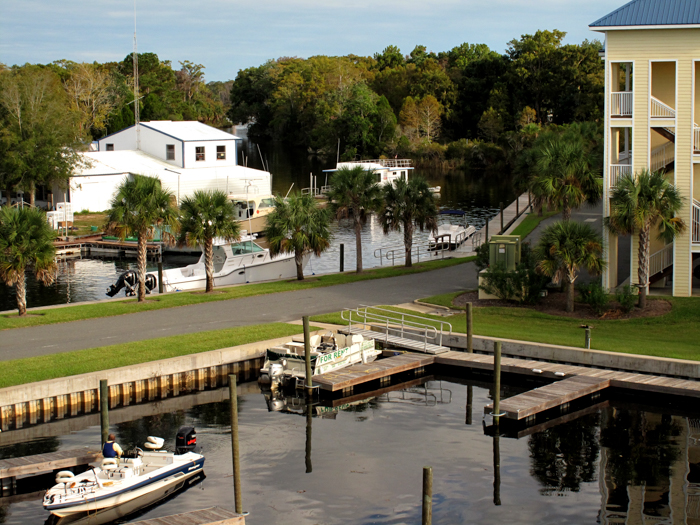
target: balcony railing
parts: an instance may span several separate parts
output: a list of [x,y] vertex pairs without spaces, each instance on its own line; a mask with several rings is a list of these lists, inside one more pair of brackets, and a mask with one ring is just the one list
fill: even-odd
[[653,172],[664,168],[674,161],[675,155],[675,145],[671,142],[667,142],[662,145],[652,150],[650,156],[650,167]]
[[694,199],[693,198],[692,211],[692,244],[700,244],[700,202]]
[[700,127],[696,126],[694,128],[694,136],[693,134],[694,140],[693,142],[694,146],[694,151],[696,152],[700,151]]
[[651,97],[651,117],[653,118],[674,119],[676,116],[676,111],[671,107],[655,97]]
[[610,115],[616,117],[632,117],[633,99],[633,92],[611,92],[611,104]]
[[616,186],[620,179],[624,176],[632,174],[632,166],[629,164],[611,164],[609,167],[609,187],[612,188]]
[[649,256],[649,272],[648,276],[652,276],[663,271],[673,264],[673,243],[666,246],[660,250]]

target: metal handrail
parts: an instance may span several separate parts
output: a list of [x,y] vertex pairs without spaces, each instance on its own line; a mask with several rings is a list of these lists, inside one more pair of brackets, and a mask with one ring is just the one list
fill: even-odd
[[[354,324],[358,324],[381,327],[385,329],[385,342],[388,342],[389,329],[397,331],[400,323],[400,331],[402,339],[406,329],[419,330],[423,331],[423,339],[424,349],[426,351],[429,337],[434,340],[439,339],[439,345],[442,346],[442,337],[446,327],[450,328],[448,334],[452,334],[452,326],[449,322],[436,320],[411,314],[406,314],[397,312],[379,307],[371,307],[363,305],[354,309],[344,309],[341,313],[341,319],[348,322],[348,326]],[[400,317],[394,317],[387,315],[383,315],[368,311],[368,308],[384,312],[388,312],[394,315],[400,315]],[[412,320],[416,319],[433,323],[439,323],[439,329],[432,325]],[[353,313],[358,317],[355,321],[353,318]]]
[[411,167],[411,159],[370,159],[366,160],[357,160],[344,162],[350,164],[378,164],[385,167]]
[[[374,257],[380,259],[380,267],[384,258],[391,261],[391,266],[395,265],[395,258],[401,259],[406,257],[405,247],[403,246],[389,247],[381,247],[374,250]],[[445,248],[435,248],[431,249],[431,247],[435,246],[435,243],[427,243],[423,244],[414,244],[412,247],[411,254],[416,256],[418,264],[420,261],[421,249],[428,254],[435,254],[440,253],[440,257],[444,259],[444,253],[450,251],[449,247]]]
[[692,243],[696,244],[700,242],[700,202],[693,198],[692,209]]

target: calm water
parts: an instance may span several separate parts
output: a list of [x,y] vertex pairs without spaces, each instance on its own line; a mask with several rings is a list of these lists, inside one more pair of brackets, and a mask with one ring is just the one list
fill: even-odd
[[[700,515],[700,426],[697,421],[656,408],[639,410],[614,399],[588,415],[518,439],[500,437],[500,484],[494,486],[494,438],[484,435],[481,422],[482,407],[490,402],[488,389],[472,383],[473,424],[465,424],[468,385],[455,382],[431,380],[422,387],[380,395],[334,411],[320,408],[311,420],[310,455],[306,456],[308,434],[307,417],[293,413],[269,412],[265,399],[253,384],[244,384],[239,399],[240,434],[244,509],[250,512],[247,524],[379,523],[383,524],[420,523],[422,466],[433,466],[434,523],[541,524],[624,522],[627,516],[636,523],[696,523]],[[123,446],[143,442],[148,435],[164,436],[171,448],[177,428],[186,423],[196,427],[205,458],[205,481],[133,520],[157,517],[215,505],[233,507],[228,402],[222,401],[176,410],[163,406],[164,413],[112,426]],[[0,458],[99,444],[100,428],[74,425],[75,432],[14,446],[1,446],[14,438],[11,431],[0,435]],[[42,523],[46,515],[38,499],[5,505],[0,499],[0,523],[15,524]],[[505,387],[506,395],[512,395],[520,389]]]
[[[59,271],[55,285],[48,287],[40,286],[30,274],[27,279],[27,305],[33,307],[96,300],[109,300],[104,291],[126,270],[135,268],[135,259],[111,260],[71,259],[59,262]],[[444,172],[414,170],[427,178],[431,186],[442,186],[439,202],[441,209],[460,209],[466,211],[469,223],[481,228],[487,219],[498,212],[500,202],[511,203],[515,195],[510,175],[456,170]],[[286,194],[292,184],[295,190],[309,186],[309,173],[313,172],[317,177],[318,187],[326,183],[326,175],[321,171],[335,166],[335,159],[326,160],[308,156],[302,151],[268,147],[261,149],[273,175],[273,189],[275,193]],[[345,270],[355,270],[356,264],[355,237],[351,222],[344,220],[332,225],[333,240],[331,248],[319,257],[314,257],[304,272],[308,275],[339,271],[339,245],[344,244]],[[363,268],[371,268],[388,262],[374,256],[377,248],[398,248],[397,258],[403,244],[402,234],[393,232],[385,236],[377,219],[373,218],[362,229]],[[0,283],[0,311],[16,309],[16,304],[13,290]],[[244,140],[241,149],[251,167],[262,168],[256,145]],[[177,267],[192,263],[196,259],[165,256],[164,267]],[[422,244],[427,242],[428,232],[416,232],[413,243]]]

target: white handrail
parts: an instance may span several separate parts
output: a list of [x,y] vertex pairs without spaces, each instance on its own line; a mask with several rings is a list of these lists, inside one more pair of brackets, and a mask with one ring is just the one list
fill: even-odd
[[632,116],[633,102],[633,92],[611,92],[611,108],[610,112],[611,116]]
[[693,198],[692,211],[692,243],[696,244],[700,242],[700,202],[694,199]]
[[384,167],[411,167],[411,159],[369,159],[367,160],[356,160],[352,161],[340,162],[343,164],[378,164]]
[[[381,247],[374,250],[374,257],[380,259],[380,266],[383,265],[383,259],[385,258],[391,261],[391,266],[395,265],[396,263],[395,259],[405,259],[406,253],[405,248],[402,244],[401,246],[391,247]],[[411,255],[416,257],[418,263],[420,261],[421,253],[423,253],[423,257],[435,255],[437,257],[439,253],[440,258],[444,258],[446,250],[448,253],[450,250],[449,246],[446,248],[439,248],[431,249],[434,245],[434,243],[428,243],[424,244],[415,244],[412,246]]]
[[656,171],[665,167],[675,160],[675,146],[673,142],[667,142],[662,145],[652,150],[650,156],[651,160],[650,165],[652,171]]
[[694,140],[693,142],[694,146],[694,150],[695,152],[700,151],[700,127],[696,126],[694,128]]
[[619,181],[623,176],[632,175],[632,164],[611,164],[609,167],[609,188],[615,187]]
[[673,264],[673,242],[655,253],[650,255],[649,260],[649,276],[651,276],[661,272]]
[[671,119],[676,117],[676,110],[665,103],[655,97],[651,96],[651,118],[662,118]]

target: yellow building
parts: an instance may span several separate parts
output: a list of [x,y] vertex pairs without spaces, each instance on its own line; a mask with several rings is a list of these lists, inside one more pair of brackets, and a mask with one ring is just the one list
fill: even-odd
[[[593,23],[588,27],[605,35],[605,147],[603,215],[608,216],[610,211],[609,200],[611,190],[620,176],[634,173],[642,169],[663,170],[685,199],[681,216],[687,225],[687,231],[667,246],[652,233],[649,268],[651,286],[668,286],[674,296],[690,296],[693,292],[693,267],[700,264],[700,95],[700,3],[696,0],[634,0]],[[602,279],[605,288],[615,288],[629,277],[632,284],[638,283],[638,235],[625,240],[604,231],[604,239],[609,265]]]

